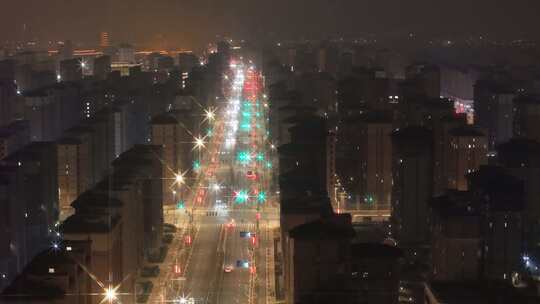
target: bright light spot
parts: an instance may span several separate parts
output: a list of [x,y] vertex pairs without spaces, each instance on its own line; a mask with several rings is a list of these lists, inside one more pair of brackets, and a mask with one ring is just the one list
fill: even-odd
[[200,162],[196,160],[196,161],[193,162],[193,169],[196,171],[200,170],[201,166]]
[[215,110],[213,109],[207,109],[209,110],[205,110],[205,118],[210,121],[213,121],[215,118]]
[[110,302],[115,301],[117,298],[117,293],[116,289],[109,286],[109,287],[105,289],[104,296],[105,296],[104,300]]
[[245,151],[240,151],[239,153],[238,151],[237,160],[243,165],[248,165],[251,160],[251,156],[249,152]]
[[199,137],[201,136],[194,138],[194,142],[193,143],[195,144],[195,148],[200,149],[205,147],[206,142],[204,141],[204,137]]
[[264,203],[266,200],[266,193],[262,191],[257,195],[257,199],[259,203]]
[[248,195],[247,191],[243,190],[241,190],[237,192],[235,198],[236,203],[245,203],[249,199],[249,195]]
[[175,182],[178,184],[184,184],[185,180],[184,175],[183,173],[179,173],[175,175]]

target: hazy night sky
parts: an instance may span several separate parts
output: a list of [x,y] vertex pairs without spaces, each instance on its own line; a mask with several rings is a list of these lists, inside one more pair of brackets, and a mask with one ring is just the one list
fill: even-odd
[[377,0],[373,1],[351,0],[276,0],[272,1],[252,0],[33,0],[2,0],[0,15],[0,36],[1,40],[21,38],[22,23],[28,24],[29,36],[44,39],[69,39],[91,43],[97,42],[99,30],[109,30],[113,42],[127,41],[139,43],[155,44],[160,34],[173,45],[189,47],[211,40],[219,33],[249,38],[258,35],[275,38],[321,38],[340,34],[351,36],[367,32],[376,34],[403,33],[409,31],[426,34],[494,34],[506,37],[540,38],[540,29],[536,20],[540,11],[540,0],[454,0],[450,1],[430,0]]

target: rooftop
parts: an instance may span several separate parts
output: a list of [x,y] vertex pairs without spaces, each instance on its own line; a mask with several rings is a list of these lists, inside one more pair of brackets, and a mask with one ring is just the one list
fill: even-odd
[[290,237],[294,239],[314,240],[329,239],[335,240],[340,239],[350,239],[355,236],[355,232],[351,225],[344,224],[335,222],[327,219],[321,219],[301,225],[294,228],[289,231]]
[[451,129],[449,133],[453,136],[466,137],[480,137],[485,136],[485,134],[475,127],[470,125],[464,125]]
[[475,200],[471,193],[467,191],[448,190],[445,194],[441,196],[435,197],[431,200],[430,204],[433,210],[443,217],[460,216],[478,216],[481,214],[481,210],[482,204]]
[[431,292],[437,299],[439,303],[454,304],[481,304],[504,303],[538,303],[537,299],[532,291],[525,289],[517,289],[501,282],[484,283],[474,282],[430,282],[428,286]]
[[172,115],[168,113],[164,113],[156,116],[151,120],[151,124],[156,125],[163,125],[174,124],[178,124],[178,122],[176,118]]
[[111,231],[118,223],[120,219],[120,216],[114,216],[110,218],[106,215],[97,215],[93,216],[87,215],[81,215],[77,213],[67,218],[60,226],[60,230],[63,234],[90,233],[107,233]]
[[351,246],[351,254],[353,258],[400,258],[404,255],[400,248],[380,243],[353,243]]

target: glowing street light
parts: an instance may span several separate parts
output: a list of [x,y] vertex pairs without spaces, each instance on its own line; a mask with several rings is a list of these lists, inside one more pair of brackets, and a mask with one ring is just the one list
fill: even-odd
[[111,303],[117,300],[118,298],[118,296],[117,291],[118,287],[114,288],[112,286],[108,286],[110,287],[105,288],[103,295],[104,295],[104,299],[100,302],[106,302]]
[[199,136],[194,138],[194,149],[200,149],[205,147],[206,142],[204,141],[204,137]]
[[185,182],[185,180],[184,173],[180,172],[181,173],[175,174],[175,182],[179,185],[184,184]]
[[209,121],[213,121],[215,118],[215,110],[210,108],[211,109],[208,109],[204,111],[205,113],[205,119]]
[[85,60],[83,59],[81,59],[79,63],[81,68],[84,69],[87,67],[87,64]]
[[217,184],[213,184],[212,187],[212,189],[217,192],[218,191],[222,188],[221,187],[220,185],[216,183]]

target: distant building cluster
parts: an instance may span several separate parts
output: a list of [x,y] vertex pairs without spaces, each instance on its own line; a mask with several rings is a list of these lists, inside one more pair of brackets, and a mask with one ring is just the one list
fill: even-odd
[[540,199],[535,186],[540,139],[537,135],[538,71],[532,58],[525,69],[518,51],[512,51],[518,64],[497,65],[498,56],[486,57],[490,50],[474,50],[478,65],[461,60],[458,51],[447,48],[426,50],[421,54],[369,44],[352,43],[345,41],[282,42],[263,51],[265,77],[270,105],[270,136],[279,154],[279,184],[281,216],[280,254],[277,260],[279,297],[287,303],[405,303],[532,303],[537,300],[539,246],[537,237],[540,215],[536,206]]
[[[248,56],[262,73],[265,93],[263,103],[270,108],[267,138],[276,172],[270,185],[280,204],[280,228],[273,233],[276,300],[287,304],[348,303],[537,303],[540,288],[540,78],[536,60],[526,45],[502,47],[467,45],[475,51],[459,49],[450,41],[419,50],[339,41],[282,42],[262,47],[245,46],[237,55]],[[148,263],[158,264],[166,254],[164,211],[181,203],[188,193],[177,185],[180,180],[188,187],[197,179],[200,154],[193,146],[199,137],[213,132],[203,118],[207,109],[217,106],[226,95],[222,83],[234,49],[222,42],[200,57],[190,52],[147,52],[125,43],[117,44],[106,31],[99,35],[99,48],[84,50],[65,40],[54,50],[19,49],[4,51],[0,63],[0,290],[0,301],[27,303],[76,303],[100,303],[103,286],[123,285],[119,291],[143,302],[151,286],[142,276]]]
[[[228,55],[222,53],[208,54],[206,66],[201,65],[199,57],[191,53],[179,53],[172,57],[156,53],[139,53],[129,44],[114,45],[106,32],[100,35],[100,50],[77,50],[69,40],[54,51],[24,50],[13,54],[0,61],[0,292],[0,302],[31,303],[98,303],[103,300],[104,287],[119,286],[118,293],[125,294],[123,301],[130,303],[147,300],[152,284],[143,274],[148,272],[148,265],[162,263],[168,249],[164,237],[172,228],[164,225],[164,209],[175,206],[186,195],[185,191],[197,177],[192,168],[197,155],[193,148],[194,137],[208,132],[208,122],[203,122],[204,113],[224,96],[220,85],[223,68],[228,62]],[[183,177],[183,188],[177,187],[179,175]]]

